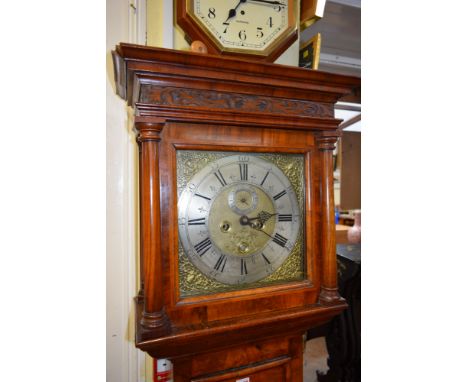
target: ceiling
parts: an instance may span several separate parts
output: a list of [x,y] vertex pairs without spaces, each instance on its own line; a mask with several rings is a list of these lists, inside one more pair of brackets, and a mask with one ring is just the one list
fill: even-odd
[[361,0],[327,0],[322,19],[313,24],[309,27],[302,31],[300,37],[301,43],[306,42],[318,33],[321,33],[321,45],[319,66],[319,70],[352,75],[357,76],[361,76]]

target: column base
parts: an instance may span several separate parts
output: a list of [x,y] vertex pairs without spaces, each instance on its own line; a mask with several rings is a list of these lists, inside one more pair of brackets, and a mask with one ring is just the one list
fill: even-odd
[[147,312],[143,312],[142,317],[140,323],[144,328],[153,332],[168,333],[170,330],[170,323],[169,319],[164,311],[159,312],[153,312],[149,313]]
[[345,301],[340,295],[338,289],[339,288],[329,288],[322,286],[321,289],[319,297],[319,303],[322,305],[334,305],[338,303],[341,303]]

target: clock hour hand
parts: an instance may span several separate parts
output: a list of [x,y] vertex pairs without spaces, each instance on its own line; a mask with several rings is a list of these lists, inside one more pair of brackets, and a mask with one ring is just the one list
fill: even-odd
[[240,224],[243,225],[250,225],[253,229],[251,222],[257,220],[259,221],[262,226],[265,222],[266,222],[272,217],[276,215],[277,215],[277,213],[273,214],[270,213],[262,210],[258,215],[258,216],[250,218],[247,216],[243,215],[240,219]]
[[246,2],[248,0],[239,0],[239,2],[235,7],[235,8],[229,10],[228,16],[225,22],[223,23],[227,23],[228,20],[236,16],[237,12],[236,11],[237,9],[241,4]]

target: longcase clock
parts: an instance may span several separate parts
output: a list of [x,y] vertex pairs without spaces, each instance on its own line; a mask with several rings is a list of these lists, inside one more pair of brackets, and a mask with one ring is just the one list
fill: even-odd
[[333,105],[341,97],[354,91],[361,82],[356,78],[278,65],[125,44],[120,44],[113,53],[118,94],[134,108],[139,157],[141,286],[136,301],[136,346],[157,358],[169,358],[174,362],[175,381],[298,381],[302,381],[303,334],[307,329],[325,322],[346,308],[346,302],[338,295],[335,247],[332,152],[339,133]]

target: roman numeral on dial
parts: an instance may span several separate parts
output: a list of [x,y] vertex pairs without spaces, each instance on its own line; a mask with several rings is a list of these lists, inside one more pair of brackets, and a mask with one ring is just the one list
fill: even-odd
[[215,270],[222,272],[224,271],[224,267],[225,267],[227,259],[227,256],[223,254],[221,254],[221,255],[216,263],[214,267]]
[[271,264],[271,263],[267,257],[262,253],[263,254],[261,254],[266,264]]
[[284,190],[282,191],[273,197],[274,200],[278,200],[279,199],[286,194],[286,190]]
[[268,171],[264,177],[261,183],[260,184],[262,187],[267,178],[270,172]]
[[274,242],[280,246],[284,248],[287,242],[289,240],[285,238],[281,235],[277,233],[276,233],[273,239],[273,243]]
[[207,238],[202,241],[194,246],[194,247],[196,251],[200,257],[202,256],[211,248],[212,244],[210,238]]
[[266,256],[264,253],[261,253],[262,256],[264,261],[264,265],[266,270],[268,274],[271,274],[273,271],[273,266],[272,266],[270,261]]
[[281,222],[291,222],[292,220],[292,215],[290,214],[279,214],[278,217],[278,221]]
[[196,196],[200,197],[209,201],[211,201],[211,198],[208,197],[197,193],[195,193],[195,197]]
[[241,163],[243,164],[239,164],[240,173],[240,177],[241,181],[247,181],[248,179],[248,164],[246,163]]
[[219,170],[214,173],[214,174],[223,187],[227,185],[227,184],[220,170]]
[[248,274],[247,269],[246,263],[245,259],[241,259],[241,275],[246,275]]
[[205,225],[205,218],[200,218],[196,219],[189,219],[188,221],[188,225]]

